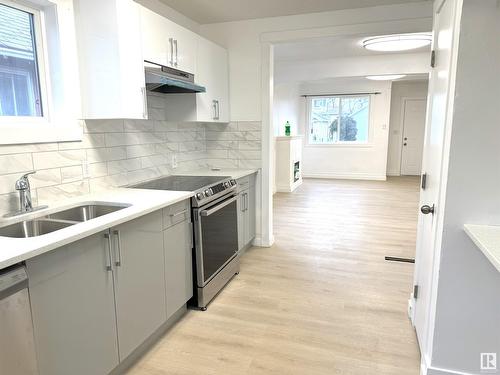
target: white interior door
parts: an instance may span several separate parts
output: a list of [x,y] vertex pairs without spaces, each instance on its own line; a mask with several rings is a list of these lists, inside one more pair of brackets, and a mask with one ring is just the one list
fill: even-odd
[[407,98],[403,100],[403,142],[401,158],[401,175],[420,175],[421,173],[425,126],[426,106],[426,100],[422,98],[416,99]]
[[435,252],[439,244],[436,240],[439,236],[438,224],[441,214],[439,197],[442,187],[442,171],[446,132],[453,103],[453,93],[450,93],[450,87],[454,86],[454,73],[456,56],[453,52],[453,41],[456,30],[455,21],[457,5],[461,0],[444,0],[435,2],[434,15],[434,33],[433,48],[436,52],[436,63],[435,68],[431,70],[429,85],[430,90],[423,157],[423,171],[426,175],[426,188],[421,190],[420,199],[420,205],[435,206],[434,213],[424,214],[420,211],[417,233],[417,243],[414,281],[418,288],[418,296],[415,300],[413,320],[416,330],[422,355],[427,357],[430,339],[428,335],[431,318],[432,294],[435,258]]

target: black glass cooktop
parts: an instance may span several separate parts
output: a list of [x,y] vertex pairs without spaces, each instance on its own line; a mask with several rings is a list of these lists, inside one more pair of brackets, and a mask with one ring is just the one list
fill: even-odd
[[181,176],[174,175],[130,186],[130,188],[148,189],[157,190],[189,191],[196,191],[200,189],[219,182],[229,179],[229,176]]

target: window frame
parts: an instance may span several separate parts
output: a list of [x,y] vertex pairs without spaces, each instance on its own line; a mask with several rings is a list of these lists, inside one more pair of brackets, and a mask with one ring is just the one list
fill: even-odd
[[80,111],[79,80],[72,77],[78,76],[76,43],[74,27],[72,0],[0,0],[1,4],[33,14],[33,23],[40,94],[42,112],[42,116],[0,116],[0,145],[17,144],[46,143],[69,141],[81,141],[83,137],[82,124],[80,120]]
[[28,6],[23,3],[10,0],[0,0],[0,4],[28,13],[33,15],[33,32],[35,40],[35,56],[38,72],[38,80],[42,112],[42,116],[0,116],[0,125],[12,123],[43,125],[48,125],[50,121],[51,105],[49,98],[48,89],[49,91],[46,73],[46,60],[45,35],[41,20],[42,15],[40,9]]
[[[317,95],[306,95],[306,121],[306,137],[307,139],[305,145],[307,147],[372,147],[372,131],[373,105],[372,107],[373,99],[373,94],[340,94],[332,95],[324,94],[326,95],[319,94]],[[331,143],[312,143],[310,139],[312,108],[312,103],[313,99],[324,99],[339,98],[339,120],[340,118],[342,109],[341,106],[342,99],[347,97],[353,98],[360,97],[368,97],[368,132],[366,141],[338,141]],[[340,129],[340,122],[339,127]]]

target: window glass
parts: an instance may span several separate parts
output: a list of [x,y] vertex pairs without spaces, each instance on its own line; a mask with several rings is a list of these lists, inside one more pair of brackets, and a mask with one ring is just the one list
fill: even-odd
[[370,100],[369,96],[338,96],[334,97],[313,97],[310,102],[309,144],[332,144],[346,142],[353,142],[364,143],[368,142],[369,128],[369,110]]
[[37,60],[33,14],[0,3],[0,116],[43,116],[40,94],[39,74]]

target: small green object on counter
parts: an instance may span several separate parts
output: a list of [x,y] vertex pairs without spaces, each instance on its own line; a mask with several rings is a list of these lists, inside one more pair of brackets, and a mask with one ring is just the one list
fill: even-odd
[[285,125],[285,134],[286,136],[290,136],[291,134],[291,127],[289,121],[287,121]]

